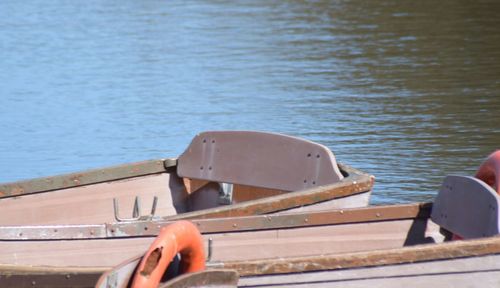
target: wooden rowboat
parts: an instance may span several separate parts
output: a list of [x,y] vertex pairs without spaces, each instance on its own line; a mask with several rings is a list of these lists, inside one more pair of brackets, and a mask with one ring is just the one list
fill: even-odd
[[374,177],[346,165],[338,164],[332,152],[325,146],[302,139],[273,133],[234,131],[202,132],[195,137],[182,155],[178,158],[155,160],[71,174],[10,183],[0,185],[0,225],[86,224],[93,224],[158,219],[182,219],[239,216],[268,213],[367,206]]
[[[195,287],[208,284],[245,287],[367,287],[398,287],[402,285],[436,285],[440,287],[457,287],[498,286],[500,279],[500,198],[490,185],[496,186],[500,171],[500,151],[485,161],[488,167],[480,170],[485,182],[471,177],[447,176],[434,202],[321,211],[314,211],[208,219],[193,219],[192,224],[204,235],[197,250],[207,255],[206,271],[182,275],[162,284],[161,287]],[[144,257],[134,257],[112,269],[108,267],[121,258],[145,251],[162,229],[173,226],[170,220],[149,220],[96,225],[67,225],[0,227],[0,263],[5,263],[0,269],[0,283],[32,284],[54,286],[92,287],[104,271],[96,287],[128,287],[136,271],[145,275],[150,273],[138,267],[141,260],[151,264],[151,271],[162,271],[156,263],[163,263],[162,254],[147,253]]]
[[[278,229],[266,230],[256,217],[245,218],[247,222],[255,222],[243,232],[229,232],[223,235],[212,235],[212,245],[218,242],[217,248],[212,248],[211,258],[207,265],[207,269],[216,269],[212,275],[205,273],[189,273],[164,283],[159,287],[178,287],[184,283],[192,283],[192,287],[201,287],[211,281],[220,283],[224,278],[226,287],[401,287],[406,285],[413,287],[500,287],[500,198],[496,191],[482,181],[471,177],[447,176],[434,203],[341,210],[328,215],[316,212],[300,220],[301,214],[288,215],[287,224]],[[154,269],[143,265],[150,264],[154,250],[150,250],[145,256],[130,260],[102,275],[96,287],[138,287],[136,281],[140,277],[148,280],[162,262],[161,255]],[[499,187],[497,178],[500,166],[498,161],[491,169],[482,169],[487,174],[494,174],[494,186]],[[236,285],[234,278],[215,276],[224,271],[237,271],[239,278]],[[250,241],[260,233],[258,244]],[[157,283],[149,282],[150,287],[157,287]],[[500,152],[494,157],[500,160]],[[204,277],[204,282],[197,281]]]
[[[202,284],[225,285],[229,287],[306,287],[400,287],[401,283],[411,286],[432,285],[439,287],[475,287],[479,284],[496,287],[500,278],[500,232],[499,217],[500,199],[492,189],[483,182],[471,177],[447,176],[434,202],[346,209],[331,211],[300,212],[288,214],[260,215],[230,218],[193,220],[194,225],[202,232],[204,247],[198,247],[207,253],[206,272],[181,275],[159,287],[197,287]],[[19,265],[0,265],[0,284],[8,285],[14,283],[19,287],[32,287],[33,280],[39,287],[92,287],[103,272],[97,287],[128,287],[142,257],[133,257],[112,270],[103,263],[119,254],[126,257],[145,249],[168,223],[152,222],[122,223],[90,227],[60,226],[3,227],[0,231],[0,259],[5,260],[14,251],[19,259],[48,258],[54,265],[45,266]],[[91,237],[83,228],[93,229],[96,233]],[[28,239],[20,240],[15,236],[20,232]],[[451,241],[457,234],[466,240]],[[105,237],[100,235],[106,231],[112,233]],[[58,234],[59,238],[54,236],[53,229],[57,229]]]

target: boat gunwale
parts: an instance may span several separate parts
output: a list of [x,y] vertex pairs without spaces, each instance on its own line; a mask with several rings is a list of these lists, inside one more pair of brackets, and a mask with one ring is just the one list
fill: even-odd
[[[395,205],[373,206],[358,208],[305,212],[296,212],[288,214],[262,215],[207,219],[190,219],[203,234],[240,232],[279,229],[287,229],[328,225],[352,224],[411,219],[430,219],[432,203],[416,203]],[[154,237],[160,232],[161,228],[174,222],[167,218],[148,221],[123,222],[87,225],[70,225],[0,226],[0,241],[79,240],[106,239],[112,239],[132,237]]]
[[60,175],[23,180],[0,184],[0,199],[4,198],[55,191],[72,188],[108,182],[149,175],[167,172],[168,169],[177,165],[177,158],[167,158],[163,159],[150,160],[107,167]]

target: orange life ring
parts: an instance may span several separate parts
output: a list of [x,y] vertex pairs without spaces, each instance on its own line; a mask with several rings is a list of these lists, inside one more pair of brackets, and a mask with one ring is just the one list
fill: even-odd
[[154,288],[158,287],[159,283],[169,264],[175,256],[179,253],[181,254],[181,265],[180,269],[181,273],[185,273],[201,271],[205,269],[205,257],[202,237],[196,226],[190,222],[183,220],[174,223],[163,228],[142,259],[140,264],[133,277],[131,288]]
[[500,193],[500,150],[498,150],[487,157],[487,158],[481,165],[476,173],[475,177],[483,181],[487,184],[491,186],[499,195]]

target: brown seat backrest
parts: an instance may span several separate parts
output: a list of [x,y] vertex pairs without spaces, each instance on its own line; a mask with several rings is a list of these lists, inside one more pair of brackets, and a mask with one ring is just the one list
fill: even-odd
[[499,197],[494,190],[482,181],[472,177],[454,176],[447,176],[445,179],[433,205],[431,217],[434,222],[443,228],[465,239],[493,236],[500,234],[499,221],[499,211],[500,201]]
[[270,133],[247,131],[214,131],[212,132],[204,132],[196,136],[183,154],[179,157],[177,174],[182,177],[237,184],[288,191],[292,191],[339,182],[343,177],[339,170],[333,153],[325,146],[309,141],[285,135]]

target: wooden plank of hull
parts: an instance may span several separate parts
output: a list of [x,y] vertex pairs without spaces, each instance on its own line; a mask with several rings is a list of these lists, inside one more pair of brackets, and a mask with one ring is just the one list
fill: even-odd
[[[246,250],[248,260],[260,257],[302,255],[341,252],[343,248],[355,251],[396,247],[418,243],[422,243],[426,229],[433,232],[433,237],[437,236],[436,227],[427,227],[427,220],[430,214],[430,204],[413,204],[332,211],[322,211],[298,213],[290,215],[266,215],[231,218],[197,220],[193,221],[205,235],[206,244],[212,238],[213,252],[212,261],[228,261]],[[143,224],[125,223],[110,225],[26,227],[1,227],[0,232],[0,263],[21,265],[80,266],[112,266],[130,257],[143,253],[161,228],[170,222],[144,222]],[[270,248],[264,249],[266,242]],[[289,246],[282,244],[288,241]],[[311,239],[311,235],[319,237]]]
[[500,254],[491,255],[414,263],[363,268],[334,270],[283,274],[275,275],[262,275],[241,277],[237,287],[346,287],[417,287],[500,287]]
[[1,242],[0,245],[1,249],[11,249],[0,251],[0,264],[41,266],[62,267],[68,266],[79,267],[108,267],[113,266],[127,259],[138,255],[144,252],[153,240],[152,236],[147,238],[138,238],[105,240],[105,239],[92,240],[64,241],[30,241],[21,243],[9,241]]
[[[424,242],[426,237],[439,237],[437,227],[430,225],[425,218],[396,220],[390,221],[381,219],[390,219],[391,210],[382,216],[378,211],[375,216],[365,212],[365,218],[383,218],[372,222],[368,221],[354,224],[335,224],[343,219],[329,219],[324,216],[317,218],[298,218],[295,228],[292,222],[287,226],[279,220],[270,220],[267,216],[254,216],[247,219],[226,219],[224,223],[218,223],[222,220],[198,220],[202,231],[213,231],[204,235],[205,243],[212,239],[212,261],[228,261],[242,259],[248,260],[273,257],[293,257],[320,254],[342,253],[348,251],[364,251],[374,249],[385,249]],[[126,259],[142,253],[152,241],[154,236],[136,237],[82,240],[48,240],[34,239],[30,241],[0,241],[0,263],[21,265],[76,266],[113,266]],[[285,228],[272,230],[267,222],[274,222],[275,228],[283,224]],[[252,221],[258,229],[245,231],[245,225],[251,226]],[[321,221],[330,221],[334,224],[316,226]],[[232,225],[243,228],[243,230],[231,231]],[[348,210],[345,212],[337,212],[336,215],[349,214]],[[274,216],[274,219],[285,218],[289,218],[284,216]],[[395,217],[405,218],[409,215],[404,214]],[[268,226],[258,225],[265,222]],[[318,212],[317,215],[328,214]],[[384,209],[370,209],[376,211]]]
[[[280,213],[239,217],[210,219],[200,219],[192,220],[203,234],[217,233],[230,233],[248,231],[254,231],[274,229],[321,226],[326,225],[385,221],[392,220],[415,219],[428,219],[431,212],[432,203],[415,203],[411,204],[380,206],[373,206],[361,208],[320,211],[298,212],[292,214]],[[0,241],[44,240],[97,239],[104,239],[134,237],[157,236],[161,228],[173,222],[170,220],[154,219],[149,221],[139,221],[104,224],[80,225],[52,225],[30,226],[0,226]]]
[[[150,211],[154,195],[158,197],[157,216],[168,216],[182,213],[186,208],[181,206],[184,195],[180,193],[171,193],[171,191],[182,191],[182,183],[168,174],[163,173],[143,176],[123,180],[78,187],[17,197],[4,198],[0,202],[0,209],[2,213],[0,220],[0,225],[64,224],[82,224],[114,222],[113,197],[118,200],[122,217],[130,217],[136,195],[140,195],[142,202],[142,211]],[[177,204],[176,208],[173,203]]]
[[[358,251],[367,251],[403,247],[408,240],[408,232],[414,227],[419,226],[423,239],[426,224],[424,220],[417,220],[418,224],[411,220],[400,220],[396,221],[385,221],[355,225],[348,224],[289,229],[285,229],[250,232],[242,232],[235,234],[213,234],[209,235],[212,240],[212,261],[216,262],[245,261],[260,259],[264,262],[268,259],[296,257],[313,255],[336,254]],[[436,234],[436,230],[428,232]]]
[[366,267],[419,262],[439,260],[495,254],[500,254],[500,237],[490,237],[482,239],[465,241],[446,242],[438,244],[418,245],[409,247],[350,253],[312,256],[308,257],[290,257],[278,259],[239,261],[226,262],[212,266],[221,269],[233,269],[238,271],[241,276],[247,276],[267,274],[273,274],[294,273],[312,271],[322,271],[336,269],[345,269],[361,267]]

